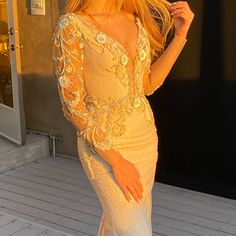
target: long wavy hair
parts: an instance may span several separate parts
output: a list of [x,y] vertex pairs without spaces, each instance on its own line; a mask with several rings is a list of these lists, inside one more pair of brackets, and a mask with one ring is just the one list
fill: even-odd
[[[170,40],[173,36],[174,28],[174,22],[172,17],[170,14],[170,9],[171,3],[166,0],[109,0],[107,5],[107,9],[113,9],[115,13],[119,13],[121,10],[135,14],[139,17],[143,26],[146,30],[148,35],[151,47],[151,54],[152,62],[161,55],[167,46]],[[86,9],[92,2],[97,0],[68,0],[64,9],[64,13],[82,11]]]

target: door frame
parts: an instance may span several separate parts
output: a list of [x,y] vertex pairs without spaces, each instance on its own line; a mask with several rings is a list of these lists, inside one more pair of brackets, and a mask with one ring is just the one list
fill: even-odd
[[[13,108],[0,103],[0,135],[20,145],[24,145],[26,142],[26,134],[25,117],[23,104],[22,79],[20,53],[21,46],[19,40],[18,14],[17,5],[17,1],[13,0],[6,0],[7,7],[8,21],[9,48],[10,52],[11,75],[12,79],[13,104]],[[12,33],[11,35],[10,30]]]

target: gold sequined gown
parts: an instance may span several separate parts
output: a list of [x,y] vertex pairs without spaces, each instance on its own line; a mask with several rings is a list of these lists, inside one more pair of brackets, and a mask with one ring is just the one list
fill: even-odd
[[[58,81],[58,88],[65,118],[70,121],[72,116],[76,118],[78,123],[86,124],[86,128],[77,131],[77,147],[80,160],[88,178],[97,194],[103,209],[103,214],[98,232],[98,236],[152,236],[151,216],[152,212],[152,190],[158,156],[158,138],[152,110],[146,96],[151,95],[158,87],[150,88],[147,80],[150,70],[151,59],[150,54],[150,46],[146,31],[143,27],[139,17],[135,16],[138,29],[138,36],[133,74],[130,70],[130,58],[124,47],[112,37],[99,30],[95,25],[79,15],[74,13],[67,13],[59,17],[53,37],[53,58],[55,62],[55,69]],[[114,179],[111,168],[105,160],[94,151],[93,147],[104,149],[113,148],[121,153],[123,157],[135,164],[141,176],[141,182],[143,186],[143,199],[141,203],[137,203],[133,198],[130,203],[126,200],[122,191]]]

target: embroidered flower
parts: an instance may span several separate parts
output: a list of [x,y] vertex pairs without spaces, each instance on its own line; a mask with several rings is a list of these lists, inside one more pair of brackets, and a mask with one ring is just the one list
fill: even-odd
[[69,73],[73,72],[72,71],[72,67],[69,63],[69,65],[66,65],[65,71]]
[[96,38],[98,42],[103,43],[104,43],[108,40],[107,39],[106,35],[105,35],[101,33],[100,33],[98,34],[97,34]]
[[121,62],[124,66],[125,65],[128,63],[128,56],[124,54],[123,53],[121,57],[120,60],[121,58]]
[[104,132],[107,132],[107,127],[105,127],[101,126],[101,130]]
[[94,108],[90,102],[89,104],[88,102],[87,107],[90,112],[94,112]]
[[111,44],[113,45],[111,46],[113,46],[116,50],[118,46],[116,42],[115,42]]
[[136,108],[140,106],[141,102],[139,98],[137,97],[136,97],[133,102],[133,106]]
[[66,88],[69,86],[70,82],[70,81],[69,77],[68,77],[64,75],[65,76],[60,76],[58,79],[59,83],[61,87]]
[[64,28],[68,23],[68,19],[64,17],[62,17],[62,18],[59,22],[59,26],[60,28]]
[[146,52],[143,48],[140,52],[139,50],[139,58],[142,62],[146,57]]
[[69,108],[70,111],[74,114],[76,114],[77,110],[76,107],[80,101],[81,99],[81,95],[79,91],[75,91],[73,92],[74,98],[75,99],[70,100],[66,100],[66,103]]
[[76,90],[78,91],[74,91],[73,93],[74,97],[74,100],[73,101],[77,104],[79,101],[80,103],[81,97],[80,91]]

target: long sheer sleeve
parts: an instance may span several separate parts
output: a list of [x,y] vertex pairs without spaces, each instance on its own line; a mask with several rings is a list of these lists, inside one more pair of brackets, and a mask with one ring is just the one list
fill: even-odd
[[166,49],[161,55],[153,64],[149,66],[144,75],[143,82],[143,86],[145,95],[148,96],[153,94],[163,83],[170,71],[178,57],[184,46],[187,40],[186,38],[176,35],[175,35],[173,39]]
[[58,89],[62,106],[63,113],[66,119],[72,123],[77,130],[77,135],[81,136],[89,142],[91,150],[95,152],[94,147],[98,148],[103,151],[112,148],[112,145],[104,130],[97,125],[91,113],[87,108],[84,99],[86,92],[84,87],[83,74],[83,63],[84,59],[83,46],[83,35],[79,27],[74,18],[67,15],[62,15],[59,19],[52,37],[53,43],[53,48],[52,50],[54,63],[55,73],[57,80]]

